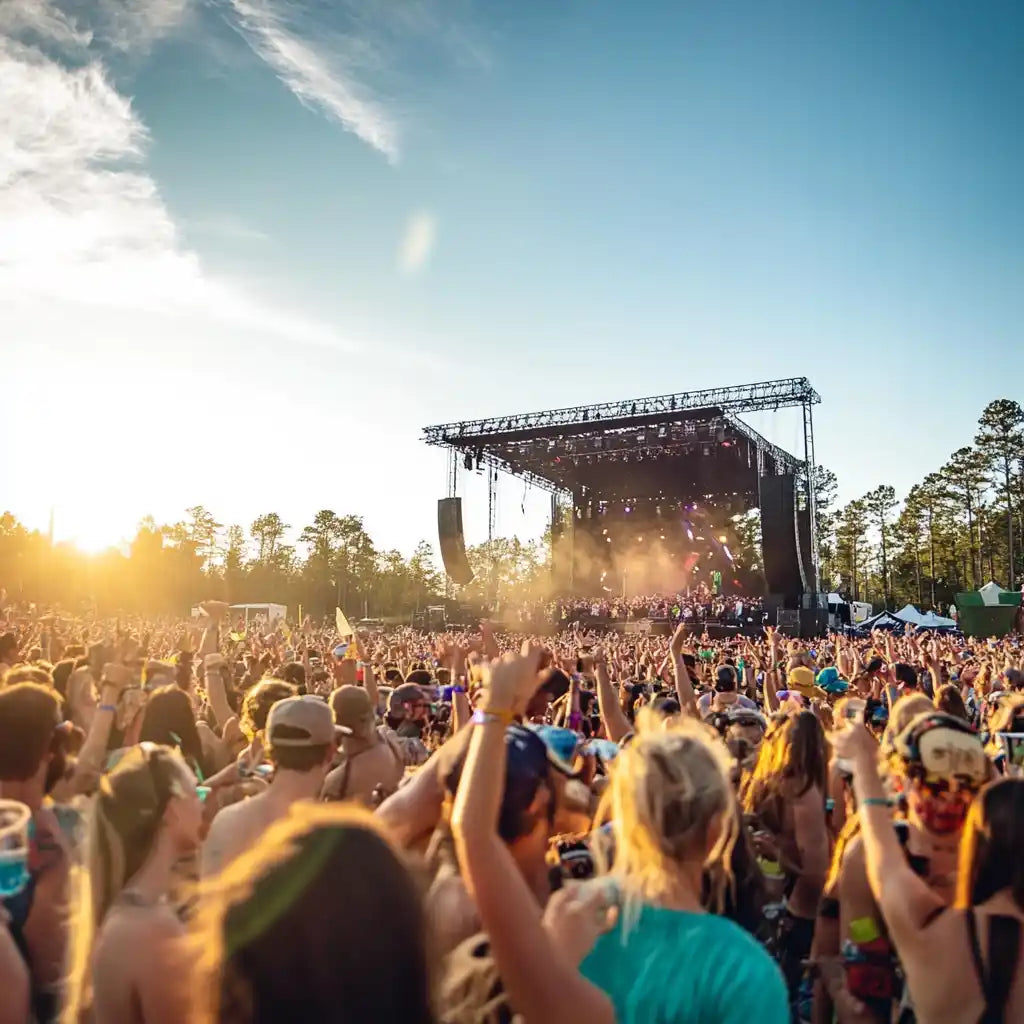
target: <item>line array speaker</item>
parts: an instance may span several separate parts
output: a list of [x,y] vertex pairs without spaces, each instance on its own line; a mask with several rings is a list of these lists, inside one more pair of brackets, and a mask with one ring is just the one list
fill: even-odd
[[473,580],[474,574],[466,556],[462,519],[461,498],[446,498],[438,500],[438,529],[440,550],[445,570],[450,579],[458,585],[466,585]]
[[798,542],[795,511],[796,481],[793,474],[761,477],[759,482],[763,560],[767,591],[784,595],[799,595],[803,590],[797,546]]

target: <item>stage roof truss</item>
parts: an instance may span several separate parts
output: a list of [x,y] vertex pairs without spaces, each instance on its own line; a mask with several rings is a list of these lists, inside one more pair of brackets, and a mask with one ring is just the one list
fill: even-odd
[[510,416],[425,427],[424,440],[430,445],[446,447],[474,459],[477,465],[497,468],[556,494],[580,493],[580,464],[668,460],[701,449],[705,455],[719,443],[725,447],[746,443],[749,457],[758,461],[750,467],[756,477],[774,472],[803,473],[805,465],[738,418],[740,412],[816,404],[821,400],[805,377],[756,384]]

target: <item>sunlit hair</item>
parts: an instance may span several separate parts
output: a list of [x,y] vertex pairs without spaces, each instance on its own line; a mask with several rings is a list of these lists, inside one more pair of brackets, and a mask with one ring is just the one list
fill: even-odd
[[860,816],[855,812],[847,817],[841,830],[836,838],[832,853],[829,871],[825,882],[824,891],[826,895],[835,888],[838,883],[846,850],[861,830]]
[[947,683],[936,691],[934,699],[934,707],[941,712],[957,717],[965,721],[970,721],[970,716],[967,711],[963,698],[957,686],[952,683]]
[[77,1024],[92,1004],[91,960],[95,936],[118,895],[143,866],[155,847],[165,812],[173,796],[185,796],[195,781],[180,755],[169,748],[148,744],[130,749],[112,771],[102,777],[98,792],[92,799],[87,817],[88,825],[83,865],[73,872],[70,904],[74,911],[69,944],[69,966],[66,999],[62,1019],[65,1024]]
[[235,860],[203,889],[194,932],[197,963],[194,1012],[189,1019],[197,1024],[247,1024],[273,1020],[332,1021],[355,1024],[372,1020],[427,1024],[434,1022],[430,962],[420,889],[400,857],[368,812],[351,805],[300,804],[267,831],[257,847]]
[[880,768],[884,775],[888,776],[893,770],[892,757],[896,740],[911,722],[919,715],[933,713],[935,709],[931,701],[923,694],[917,693],[901,697],[892,707],[886,727],[881,737],[879,750]]
[[268,678],[261,681],[246,692],[242,705],[240,724],[243,733],[251,741],[266,729],[266,723],[271,707],[279,701],[296,695],[298,691],[292,684],[273,678]]
[[731,762],[726,746],[712,729],[688,717],[664,720],[650,707],[638,711],[636,736],[614,761],[609,785],[597,817],[611,821],[614,832],[614,875],[622,882],[626,925],[635,920],[642,902],[655,900],[671,890],[680,868],[685,865],[699,871],[708,868],[712,878],[710,901],[714,910],[721,911],[731,879],[728,867],[736,840],[737,814],[729,774]]
[[989,719],[989,730],[993,735],[1000,732],[1015,732],[1014,725],[1017,719],[1024,718],[1024,696],[1014,695],[1000,701]]
[[1008,891],[1020,911],[1024,913],[1024,858],[1020,855],[1024,847],[1024,778],[1001,778],[986,785],[971,803],[961,838],[956,899],[956,906],[962,909],[976,907],[1001,892]]
[[[822,726],[817,717],[810,711],[802,711],[779,719],[773,719],[760,748],[755,766],[744,778],[741,787],[741,803],[746,814],[762,814],[769,803],[801,796],[816,786],[824,798],[827,788],[828,746]],[[770,828],[781,827],[781,822],[768,822]]]
[[920,693],[906,695],[898,699],[892,707],[886,728],[883,734],[883,742],[887,739],[894,739],[901,734],[909,723],[919,715],[933,711],[934,707],[927,697]]
[[53,686],[53,681],[51,672],[41,666],[25,663],[20,663],[10,668],[3,677],[3,686],[13,686],[22,683],[32,683],[44,686]]
[[25,781],[33,777],[52,747],[55,727],[62,719],[62,700],[53,689],[34,682],[22,682],[0,689],[0,780]]

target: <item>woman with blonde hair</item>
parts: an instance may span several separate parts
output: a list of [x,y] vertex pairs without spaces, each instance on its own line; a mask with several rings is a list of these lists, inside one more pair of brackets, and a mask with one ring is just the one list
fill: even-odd
[[255,848],[235,859],[203,889],[193,937],[199,958],[193,978],[195,995],[191,1020],[198,1024],[257,1024],[273,1021],[333,1021],[339,1024],[434,1024],[432,971],[420,888],[401,858],[367,810],[347,805],[297,804],[288,816],[270,827]]
[[177,1022],[184,1019],[188,1001],[182,925],[168,901],[177,862],[197,849],[203,814],[194,776],[177,751],[148,743],[129,749],[114,769],[103,777],[90,809],[85,865],[77,873],[77,892],[72,902],[78,915],[72,927],[69,981],[63,1016],[65,1024],[93,1021],[100,1024]]
[[[615,760],[605,801],[614,836],[615,863],[609,877],[562,889],[548,904],[544,924],[496,829],[505,755],[505,724],[525,707],[537,685],[538,651],[528,650],[520,657],[507,655],[490,667],[487,697],[476,715],[466,765],[455,802],[452,824],[461,865],[471,887],[512,1008],[529,1024],[613,1024],[656,1020],[669,1024],[714,1020],[726,1024],[756,1019],[764,1024],[785,1024],[790,1016],[780,973],[761,946],[734,922],[706,911],[702,900],[705,869],[727,863],[736,821],[726,748],[704,726],[687,719],[666,728],[657,714],[645,709],[638,716],[638,734]],[[719,896],[728,880],[719,872]]]

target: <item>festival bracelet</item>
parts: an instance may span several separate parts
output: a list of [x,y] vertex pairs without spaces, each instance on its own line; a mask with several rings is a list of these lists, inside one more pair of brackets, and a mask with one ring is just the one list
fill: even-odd
[[102,703],[97,706],[97,712],[108,712],[113,714],[116,713],[117,709],[116,705],[112,704],[106,704]]
[[869,807],[873,806],[889,808],[891,806],[889,800],[883,797],[869,797],[863,799],[858,802],[858,807]]
[[504,710],[476,709],[471,718],[472,723],[478,725],[484,725],[492,723],[500,724],[504,727],[506,727],[514,722],[514,714],[509,710]]

